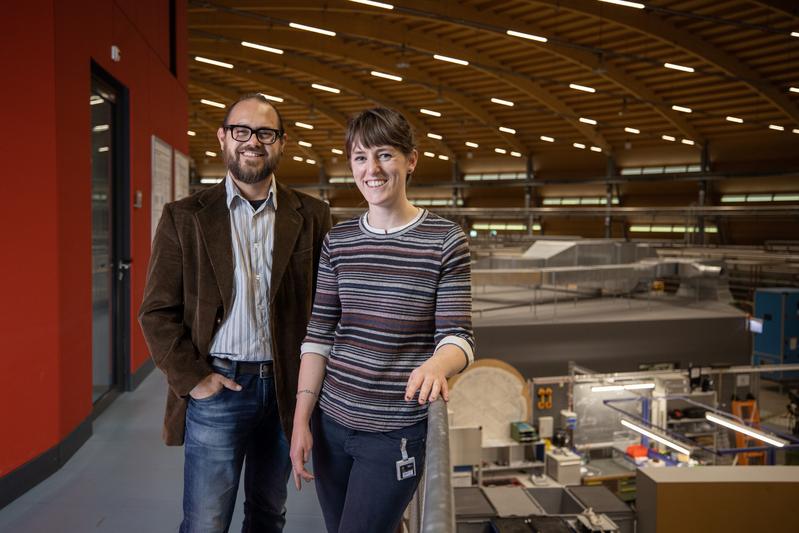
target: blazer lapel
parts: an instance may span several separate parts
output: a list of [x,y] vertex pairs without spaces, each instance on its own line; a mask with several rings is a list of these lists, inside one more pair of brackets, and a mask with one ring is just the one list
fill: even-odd
[[270,301],[274,300],[294,248],[295,243],[301,231],[303,218],[298,210],[301,204],[292,192],[277,181],[276,187],[277,191],[277,209],[275,215],[275,227],[270,288]]
[[209,257],[221,296],[226,317],[232,305],[234,274],[234,261],[232,247],[230,219],[229,211],[226,200],[225,181],[208,191],[208,195],[201,199],[204,206],[195,215],[203,241]]

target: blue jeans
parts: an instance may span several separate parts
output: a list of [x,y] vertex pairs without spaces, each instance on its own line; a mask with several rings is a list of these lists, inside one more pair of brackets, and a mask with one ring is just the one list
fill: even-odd
[[260,378],[256,375],[241,374],[214,368],[216,372],[233,379],[243,387],[239,392],[224,388],[217,394],[201,400],[190,399],[186,419],[183,510],[184,515],[180,533],[222,533],[228,531],[234,508],[243,463],[246,459],[244,487],[245,491],[243,533],[281,532],[285,523],[285,504],[287,497],[287,484],[291,469],[288,443],[281,426],[277,407],[273,377]]
[[[426,420],[401,429],[387,432],[369,432],[353,430],[340,425],[317,409],[314,416],[313,432],[314,444],[312,449],[315,484],[328,533],[395,533],[403,513],[417,487],[424,467],[427,426]],[[408,457],[416,457],[416,475],[401,481],[397,479],[396,461],[402,459],[401,438],[407,438],[406,449]]]

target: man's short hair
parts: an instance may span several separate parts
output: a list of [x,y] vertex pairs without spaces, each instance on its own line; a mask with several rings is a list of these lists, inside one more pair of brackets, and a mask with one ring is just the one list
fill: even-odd
[[261,93],[248,93],[241,96],[234,103],[229,106],[223,121],[222,126],[227,126],[230,115],[235,106],[244,101],[249,100],[255,100],[267,104],[274,109],[278,119],[278,129],[283,131],[283,120],[280,112],[278,108]]

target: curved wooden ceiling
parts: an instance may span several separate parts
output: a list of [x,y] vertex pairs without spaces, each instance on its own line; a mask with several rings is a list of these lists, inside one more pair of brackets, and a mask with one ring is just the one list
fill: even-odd
[[[790,1],[653,0],[643,10],[592,0],[433,1],[401,0],[390,10],[345,0],[217,0],[210,2],[189,2],[190,128],[198,133],[191,140],[191,154],[202,168],[215,169],[205,150],[217,151],[215,131],[225,111],[199,103],[202,98],[228,103],[243,92],[259,91],[285,100],[279,106],[289,128],[290,144],[285,155],[291,161],[281,173],[299,181],[347,173],[340,156],[331,150],[341,149],[346,116],[371,105],[388,105],[403,112],[417,131],[420,151],[435,154],[437,162],[429,166],[439,179],[449,179],[449,166],[455,161],[462,170],[522,168],[527,154],[554,174],[580,166],[602,175],[608,157],[633,164],[698,161],[703,146],[736,146],[713,157],[722,163],[727,154],[758,161],[769,149],[783,154],[799,152],[799,36],[799,6]],[[337,33],[334,37],[293,28],[290,23],[307,25]],[[233,64],[231,69],[194,61],[195,55]],[[279,49],[277,54],[242,46],[242,40]],[[506,34],[508,30],[545,38],[546,42]],[[437,60],[435,54],[466,61],[468,66]],[[691,68],[693,73],[664,67],[665,62]],[[373,71],[401,77],[401,82],[374,76]],[[336,94],[312,88],[317,83],[339,90]],[[493,97],[514,103],[512,107],[491,102]],[[311,123],[313,130],[296,127],[295,122]],[[441,116],[421,113],[424,108]]]

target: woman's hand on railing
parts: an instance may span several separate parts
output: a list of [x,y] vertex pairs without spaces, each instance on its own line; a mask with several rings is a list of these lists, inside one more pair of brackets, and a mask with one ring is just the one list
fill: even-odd
[[310,459],[313,442],[313,438],[308,424],[295,424],[292,433],[290,452],[290,457],[293,469],[293,475],[297,491],[301,490],[302,479],[306,482],[311,482],[314,478],[313,474],[306,469],[305,465]]

